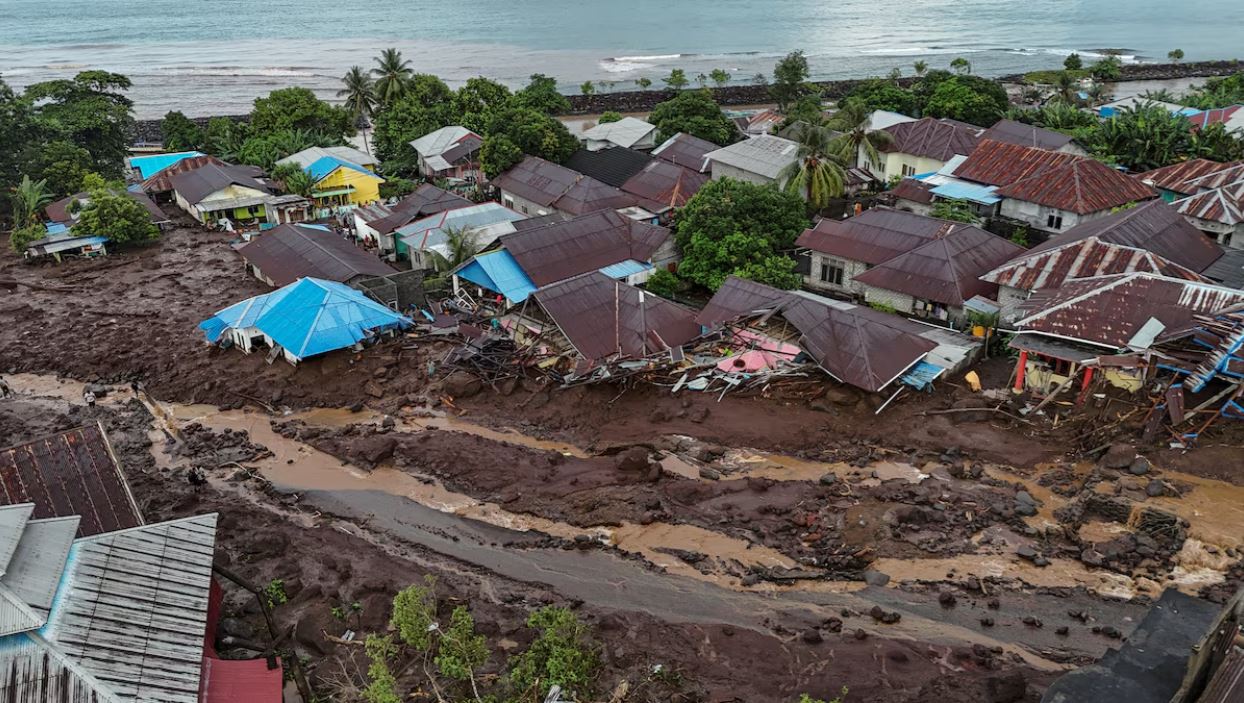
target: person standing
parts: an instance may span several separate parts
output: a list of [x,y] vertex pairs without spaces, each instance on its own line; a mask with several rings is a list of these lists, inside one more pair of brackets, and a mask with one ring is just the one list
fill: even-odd
[[0,398],[7,398],[15,395],[11,388],[5,380],[0,376]]
[[84,391],[84,400],[89,408],[94,409],[96,402],[96,396],[89,388]]

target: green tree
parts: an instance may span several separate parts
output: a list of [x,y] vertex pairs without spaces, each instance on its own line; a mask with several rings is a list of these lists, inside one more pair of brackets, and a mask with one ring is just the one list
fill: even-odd
[[709,79],[708,75],[702,72],[696,75],[696,80],[697,86],[702,89],[707,87]]
[[958,57],[951,61],[950,66],[953,71],[962,75],[971,73],[971,63],[966,59],[962,57]]
[[642,90],[646,90],[650,88],[652,84],[652,80],[646,77],[641,77],[635,81],[636,85]]
[[843,703],[849,691],[845,685],[841,690],[841,694],[833,699],[828,701],[812,698],[808,693],[801,694],[798,703]]
[[25,89],[24,98],[33,108],[33,118],[36,126],[46,139],[66,141],[89,150],[94,160],[94,170],[109,177],[121,178],[134,125],[131,101],[122,94],[131,87],[131,80],[123,75],[101,71],[83,71],[71,79],[63,79],[34,84]]
[[476,700],[480,699],[475,680],[475,671],[487,661],[489,654],[485,637],[476,633],[473,619],[468,609],[464,606],[458,606],[452,612],[449,626],[442,635],[438,652],[434,660],[440,673],[448,678],[460,681],[470,681]]
[[[356,65],[351,67],[342,78],[342,88],[338,90],[337,95],[344,100],[344,107],[350,116],[353,125],[367,124],[374,115],[377,107],[377,102],[374,83],[369,73],[361,67]],[[370,154],[370,144],[364,128],[363,142]]]
[[595,84],[591,81],[584,81],[580,86],[580,90],[581,94],[586,96],[595,94],[596,90]]
[[296,169],[283,178],[283,182],[286,192],[306,198],[312,199],[315,189],[315,180],[310,174],[301,169]]
[[922,111],[926,116],[950,118],[985,127],[991,126],[1005,113],[1009,106],[1009,101],[1005,90],[994,81],[974,76],[963,75],[951,78],[940,83],[929,97]]
[[400,591],[394,599],[390,625],[397,631],[400,641],[420,652],[428,651],[433,643],[433,626],[436,622],[435,576],[425,576],[425,585],[412,585]]
[[113,244],[138,243],[158,238],[159,230],[151,221],[150,215],[144,207],[126,193],[123,183],[108,182],[97,174],[89,174],[83,181],[90,201],[80,210],[74,232],[80,235],[94,235],[107,237]]
[[935,218],[975,225],[980,223],[980,219],[974,212],[970,203],[963,200],[954,199],[938,201],[933,205],[930,215]]
[[791,129],[790,137],[798,146],[795,161],[784,169],[779,176],[779,182],[784,181],[786,191],[803,197],[811,208],[820,210],[828,206],[831,200],[842,196],[846,178],[842,148],[835,143],[835,132],[825,127],[800,122]]
[[592,641],[588,628],[569,609],[549,606],[538,610],[529,617],[527,624],[540,632],[528,649],[510,660],[510,674],[513,685],[517,692],[524,693],[534,691],[536,700],[543,700],[552,686],[557,685],[574,693],[576,698],[590,698],[600,665],[596,644]]
[[874,164],[880,163],[879,151],[886,148],[893,143],[893,137],[889,132],[882,130],[871,131],[868,129],[871,112],[864,103],[853,99],[844,102],[837,113],[829,120],[827,127],[842,134],[837,141],[839,155],[845,163],[857,165],[861,151],[866,160]]
[[1078,104],[1079,81],[1069,71],[1062,71],[1057,73],[1053,85],[1055,92],[1054,99],[1064,104],[1074,106]]
[[1237,73],[1229,76],[1209,78],[1204,85],[1190,91],[1180,100],[1176,101],[1167,99],[1167,101],[1176,102],[1201,109],[1210,109],[1223,106],[1244,103],[1244,73]]
[[225,117],[216,117],[210,119],[205,133],[204,148],[207,152],[229,162],[237,161],[243,146],[249,133],[249,127],[244,123],[239,123]]
[[730,81],[732,76],[728,71],[718,68],[711,70],[709,76],[717,88],[723,87]]
[[618,111],[607,111],[602,113],[597,122],[599,124],[606,124],[620,121],[623,117]]
[[799,123],[804,123],[812,125],[823,126],[827,121],[821,96],[819,92],[812,92],[802,96],[787,110],[785,119],[780,127],[779,132]]
[[179,111],[171,111],[166,114],[161,123],[162,144],[167,151],[188,151],[200,149],[203,145],[205,136],[203,130],[196,124]]
[[481,167],[488,178],[493,178],[522,161],[524,157],[523,150],[507,137],[502,135],[487,136],[481,146],[480,157]]
[[417,156],[411,146],[410,142],[443,127],[455,124],[452,100],[434,98],[440,92],[432,88],[426,97],[414,89],[412,80],[407,93],[378,114],[374,122],[372,139],[376,155],[385,165],[386,173],[398,174],[411,172],[415,169]]
[[29,176],[23,176],[22,181],[13,190],[10,196],[11,208],[15,228],[29,227],[40,222],[40,213],[46,205],[52,202],[53,198],[52,192],[48,189],[46,180],[33,181]]
[[1185,55],[1184,51],[1181,49],[1174,49],[1168,53],[1168,58],[1172,64],[1177,64],[1184,59]]
[[885,110],[907,115],[913,115],[917,113],[917,99],[914,93],[897,85],[890,81],[878,79],[870,79],[857,84],[848,92],[840,104],[852,101],[861,102],[870,112],[874,110]]
[[773,74],[773,82],[770,88],[771,95],[778,105],[778,111],[785,113],[787,108],[798,100],[807,90],[806,82],[810,74],[809,64],[803,51],[793,51],[780,60],[775,66]]
[[667,139],[680,132],[689,134],[723,146],[731,143],[737,139],[737,128],[721,110],[707,90],[683,91],[671,99],[656,105],[649,117],[649,121],[658,128],[658,140]]
[[390,638],[372,634],[365,641],[365,652],[370,662],[367,673],[368,683],[362,693],[363,699],[368,703],[401,703],[402,699],[396,690],[397,682],[389,667],[388,662],[395,654],[396,650]]
[[1064,61],[1064,68],[1069,71],[1078,71],[1083,69],[1083,62],[1081,56],[1077,53],[1072,53],[1068,55]]
[[1112,55],[1108,55],[1093,64],[1090,69],[1090,73],[1095,79],[1103,81],[1118,81],[1122,76],[1122,61],[1119,57]]
[[453,112],[458,116],[459,124],[478,133],[482,133],[495,113],[505,108],[511,99],[512,93],[507,87],[495,81],[481,77],[475,77],[468,80],[456,93],[453,100]]
[[1185,159],[1193,153],[1193,132],[1190,121],[1182,115],[1173,115],[1162,106],[1147,104],[1132,108],[1123,108],[1097,126],[1081,130],[1077,134],[1077,138],[1096,158],[1121,165],[1133,171],[1145,171],[1172,164]]
[[928,63],[922,60],[918,60],[913,63],[913,68],[915,73],[918,77],[923,76],[928,69]]
[[249,126],[255,136],[259,136],[286,130],[301,130],[322,135],[340,144],[345,136],[355,133],[351,115],[346,109],[332,105],[316,97],[311,89],[300,87],[291,87],[272,91],[268,96],[256,99],[250,116]]
[[1190,156],[1205,158],[1223,163],[1244,160],[1244,139],[1237,138],[1234,133],[1228,131],[1225,125],[1221,123],[1215,123],[1195,131],[1191,134],[1190,147]]
[[[18,183],[25,161],[22,153],[37,140],[32,107],[29,102],[15,93],[1,77],[0,80],[0,191],[6,191]],[[6,199],[0,197],[0,215],[3,215],[8,203]]]
[[10,245],[14,253],[23,254],[30,244],[47,236],[46,228],[42,223],[36,222],[25,226],[15,227],[10,234]]
[[683,249],[683,260],[680,266],[680,274],[687,279],[715,291],[731,276],[737,276],[782,289],[792,289],[798,287],[801,277],[794,272],[795,261],[772,250],[770,243],[756,234],[738,231],[719,239],[713,239],[705,233],[697,233],[693,235],[687,247]]
[[753,76],[751,81],[753,85],[762,86],[768,84],[768,77],[763,73],[758,73]]
[[677,276],[665,268],[655,270],[644,284],[646,289],[653,294],[662,297],[669,298],[676,294],[681,288],[681,284]]
[[562,163],[579,148],[579,142],[569,131],[564,123],[548,115],[529,108],[513,107],[496,113],[487,128],[488,138],[505,137],[524,153],[558,163]]
[[663,80],[667,87],[672,90],[680,91],[686,87],[689,83],[684,70],[680,68],[676,68],[671,70],[670,74]]
[[481,250],[480,238],[477,232],[470,228],[448,228],[446,232],[446,244],[447,254],[432,250],[433,268],[437,273],[444,274],[465,263]]
[[404,59],[401,52],[395,48],[383,49],[380,56],[373,59],[376,65],[371,71],[375,79],[375,92],[378,102],[384,106],[391,105],[405,95],[413,72],[409,61]]
[[87,149],[66,141],[57,140],[42,144],[35,144],[28,152],[26,170],[34,179],[46,181],[48,190],[55,198],[77,193],[83,190],[83,181],[94,165],[94,159]]
[[515,107],[531,109],[547,115],[558,115],[568,113],[571,107],[567,98],[558,91],[556,79],[540,73],[531,74],[529,84],[515,94],[508,107]]

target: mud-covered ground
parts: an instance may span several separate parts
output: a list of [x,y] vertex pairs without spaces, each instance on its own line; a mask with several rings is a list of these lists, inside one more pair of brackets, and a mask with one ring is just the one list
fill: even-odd
[[[558,390],[530,380],[492,392],[466,379],[427,372],[451,347],[403,338],[360,354],[340,353],[296,367],[205,347],[196,324],[216,310],[266,289],[248,276],[223,235],[182,227],[149,248],[58,266],[31,266],[0,255],[0,371],[19,388],[19,399],[0,402],[0,446],[96,418],[104,421],[150,521],[212,510],[221,513],[218,560],[259,584],[282,578],[291,601],[276,612],[321,687],[358,656],[357,647],[330,640],[344,632],[383,629],[394,592],[434,573],[444,602],[467,601],[489,639],[513,648],[531,637],[523,618],[542,603],[572,604],[592,624],[605,658],[604,691],[624,679],[644,692],[632,700],[791,701],[804,691],[828,698],[846,684],[850,701],[1031,701],[1066,666],[1092,661],[1127,633],[1164,586],[1221,599],[1244,579],[1241,552],[1244,458],[1238,429],[1219,423],[1193,452],[1137,444],[1134,424],[1113,422],[1128,409],[1128,398],[1050,423],[1023,424],[979,409],[980,401],[950,378],[934,394],[906,397],[875,416],[876,401],[846,389],[775,388],[761,396],[672,395],[661,388],[598,386]],[[76,406],[80,386],[55,383],[55,375],[84,382],[141,382],[176,440],[151,434],[152,418],[144,404],[110,399],[92,413]],[[230,589],[228,633],[234,644],[259,637],[261,618],[240,589]],[[999,358],[981,366],[986,387],[1005,386],[1011,364]],[[204,471],[206,485],[191,485],[190,471]],[[651,677],[656,663],[680,676]]]

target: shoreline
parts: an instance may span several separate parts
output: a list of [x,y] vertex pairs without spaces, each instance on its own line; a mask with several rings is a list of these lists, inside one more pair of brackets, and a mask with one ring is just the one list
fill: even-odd
[[[643,113],[651,111],[657,104],[673,97],[677,91],[665,89],[622,91],[585,95],[566,95],[572,109],[562,117],[589,117],[612,111],[624,113]],[[1172,80],[1217,77],[1244,71],[1244,63],[1237,59],[1169,64],[1127,64],[1122,67],[1122,78],[1114,83]],[[750,107],[772,104],[768,85],[749,85],[709,87],[716,102],[723,107]],[[148,146],[161,143],[162,135],[160,127],[161,119],[137,119],[133,146]],[[857,85],[878,77],[872,77],[810,82],[823,91],[825,99],[839,99]],[[249,116],[244,114],[189,117],[191,121],[204,127],[211,118],[224,117],[237,121],[246,121]],[[991,78],[1003,84],[1018,85],[1024,83],[1024,74],[1010,74]],[[900,78],[900,84],[907,85],[915,81],[914,77]]]

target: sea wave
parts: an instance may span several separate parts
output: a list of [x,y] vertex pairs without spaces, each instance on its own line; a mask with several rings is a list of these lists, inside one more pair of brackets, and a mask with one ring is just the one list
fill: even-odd
[[639,62],[653,62],[673,60],[686,57],[687,55],[679,53],[673,54],[647,55],[609,57],[603,60],[607,62],[611,61],[616,62],[628,62],[632,63]]
[[154,70],[161,75],[209,76],[228,77],[333,77],[327,74],[318,72],[306,67],[253,67],[231,66],[170,66],[166,67],[158,67]]

